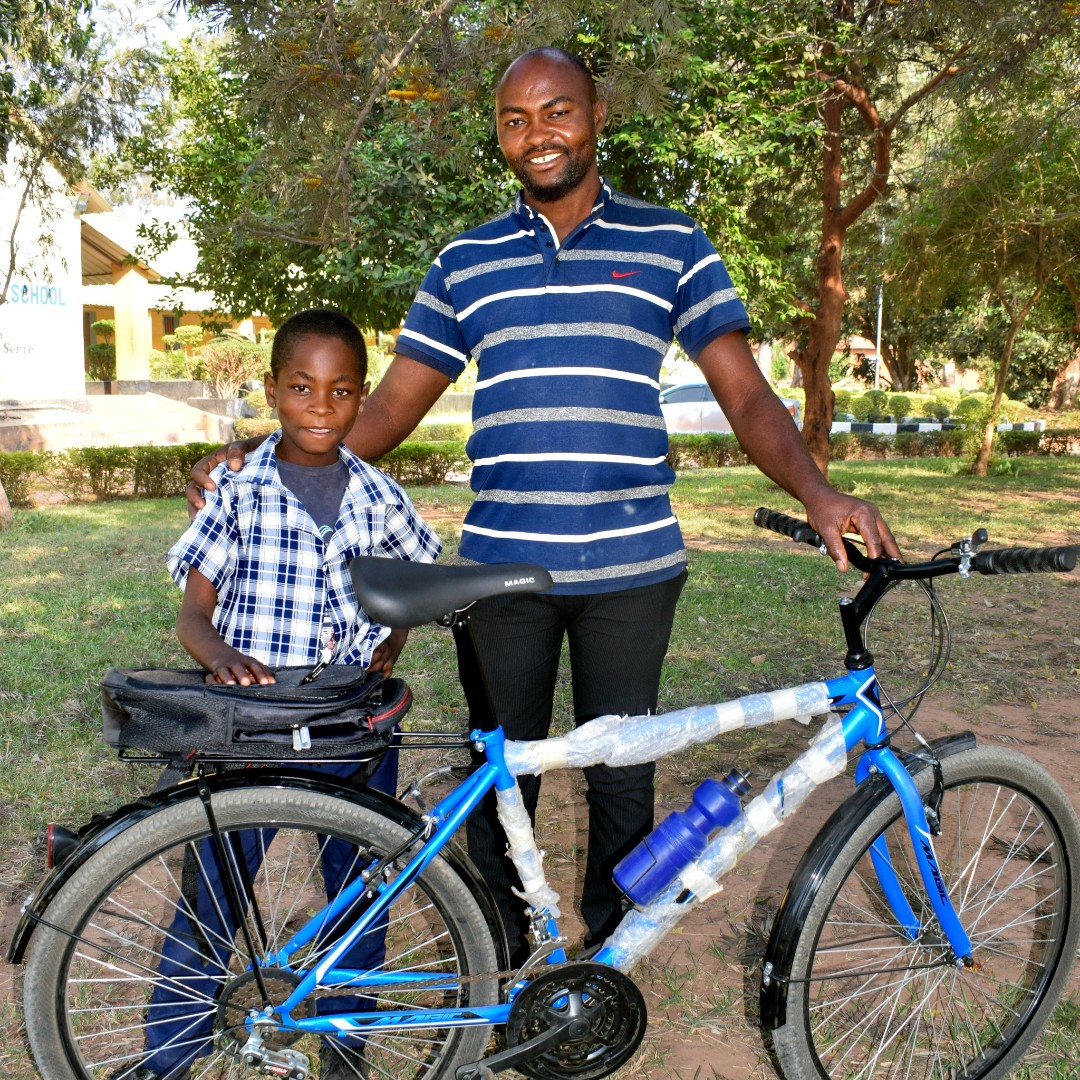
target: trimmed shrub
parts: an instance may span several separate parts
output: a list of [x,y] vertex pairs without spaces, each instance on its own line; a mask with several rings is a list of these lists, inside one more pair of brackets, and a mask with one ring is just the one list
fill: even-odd
[[86,372],[87,376],[91,381],[106,380],[112,380],[116,378],[116,346],[111,343],[96,343],[88,347],[86,351],[87,355]]
[[953,414],[957,419],[966,424],[973,424],[984,425],[988,418],[987,401],[987,395],[981,392],[976,392],[963,398],[955,408]]
[[709,468],[746,465],[750,462],[734,434],[707,433],[703,434],[670,434],[667,462],[671,468],[677,470],[681,468]]
[[190,478],[191,466],[217,445],[209,443],[193,443],[165,446],[139,446],[131,448],[133,461],[132,494],[140,498],[163,498],[183,494]]
[[1038,452],[1049,455],[1057,455],[1080,454],[1080,426],[1070,428],[1059,428],[1049,429],[1041,433],[1040,448]]
[[234,421],[234,433],[236,439],[244,439],[256,436],[265,436],[278,429],[280,425],[276,419],[269,419],[257,417],[253,418],[243,417]]
[[849,403],[849,407],[846,411],[855,417],[856,421],[863,422],[869,422],[872,415],[876,415],[873,400],[866,395],[860,395],[851,399]]
[[414,442],[444,442],[455,441],[466,442],[472,433],[472,423],[458,422],[452,422],[442,423],[434,422],[420,424],[409,436],[407,441]]
[[936,387],[930,394],[931,400],[939,403],[949,411],[945,415],[952,415],[962,399],[962,395],[960,391],[956,389],[948,387]]
[[30,497],[35,482],[46,478],[49,473],[51,455],[45,451],[17,451],[13,452],[0,452],[0,479],[11,507],[27,507],[31,505]]
[[444,483],[451,472],[467,472],[470,466],[463,443],[459,441],[437,442],[405,442],[379,459],[375,464],[399,483],[406,485],[432,486]]
[[238,339],[223,339],[203,346],[199,351],[199,356],[215,396],[228,400],[236,397],[242,384],[246,381],[260,377],[269,367],[269,347]]
[[905,394],[898,393],[891,395],[888,399],[888,408],[890,415],[892,415],[896,421],[901,422],[907,417],[913,415],[912,410],[912,398]]
[[129,492],[132,486],[135,460],[132,447],[86,447],[65,450],[54,454],[51,463],[50,476],[58,490],[72,501],[80,501],[90,494],[101,500],[116,499]]

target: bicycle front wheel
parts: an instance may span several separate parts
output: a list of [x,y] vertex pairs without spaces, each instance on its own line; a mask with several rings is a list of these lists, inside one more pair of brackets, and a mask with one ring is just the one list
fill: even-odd
[[[342,796],[302,788],[240,787],[214,793],[213,808],[225,841],[225,855],[211,840],[205,810],[196,797],[170,805],[128,827],[87,860],[50,904],[32,939],[24,982],[24,1009],[29,1043],[43,1080],[120,1080],[151,1075],[185,1080],[251,1077],[256,1073],[237,1056],[248,1035],[243,1021],[264,997],[278,1004],[294,990],[300,972],[313,968],[352,918],[328,918],[285,966],[271,962],[304,924],[365,867],[405,846],[410,834],[399,824]],[[466,884],[447,861],[437,857],[339,964],[352,970],[387,973],[383,988],[336,986],[320,990],[293,1012],[295,1017],[336,1012],[478,1006],[497,1002],[496,955],[489,926]],[[265,1043],[278,1054],[303,1054],[314,1077],[332,1069],[334,1077],[451,1077],[459,1065],[482,1056],[491,1027],[395,1029],[342,1040],[286,1031],[271,1032]],[[432,986],[404,985],[405,974],[432,976]],[[239,903],[227,903],[227,878],[240,894]],[[254,977],[252,947],[263,960],[260,980]],[[389,881],[405,861],[400,857],[382,876]]]
[[[929,906],[896,794],[889,795],[852,831],[816,892],[800,929],[789,979],[786,1023],[772,1034],[775,1053],[787,1080],[814,1078],[885,1080],[892,1078],[1003,1078],[1009,1075],[1044,1027],[1068,979],[1080,932],[1075,890],[1080,861],[1080,827],[1070,802],[1046,771],[1018,753],[996,748],[978,748],[943,759],[944,793],[940,809],[941,835],[933,841],[945,885],[973,945],[973,968],[950,965],[950,947]],[[869,849],[884,841],[902,889],[923,929],[914,940],[904,934],[883,894]],[[926,769],[915,779],[924,794],[933,782],[933,770]]]

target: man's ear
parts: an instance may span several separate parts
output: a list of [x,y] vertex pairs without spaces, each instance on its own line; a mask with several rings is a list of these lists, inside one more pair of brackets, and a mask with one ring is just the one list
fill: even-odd
[[608,104],[606,100],[602,98],[598,98],[594,105],[594,124],[595,130],[598,134],[603,130],[607,118]]
[[276,385],[272,375],[269,371],[264,374],[264,390],[268,406],[276,408]]

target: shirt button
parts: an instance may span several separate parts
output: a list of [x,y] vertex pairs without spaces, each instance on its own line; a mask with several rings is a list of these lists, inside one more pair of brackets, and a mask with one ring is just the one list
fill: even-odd
[[554,246],[552,240],[551,242],[550,240],[546,242],[546,247],[550,248]]

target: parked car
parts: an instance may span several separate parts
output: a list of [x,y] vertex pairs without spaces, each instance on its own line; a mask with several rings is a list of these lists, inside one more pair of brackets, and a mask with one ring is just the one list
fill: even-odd
[[[705,381],[701,380],[683,383],[663,389],[660,393],[660,405],[669,433],[731,433],[732,427]],[[781,397],[781,401],[792,416],[797,426],[801,428],[801,405],[796,399]]]

